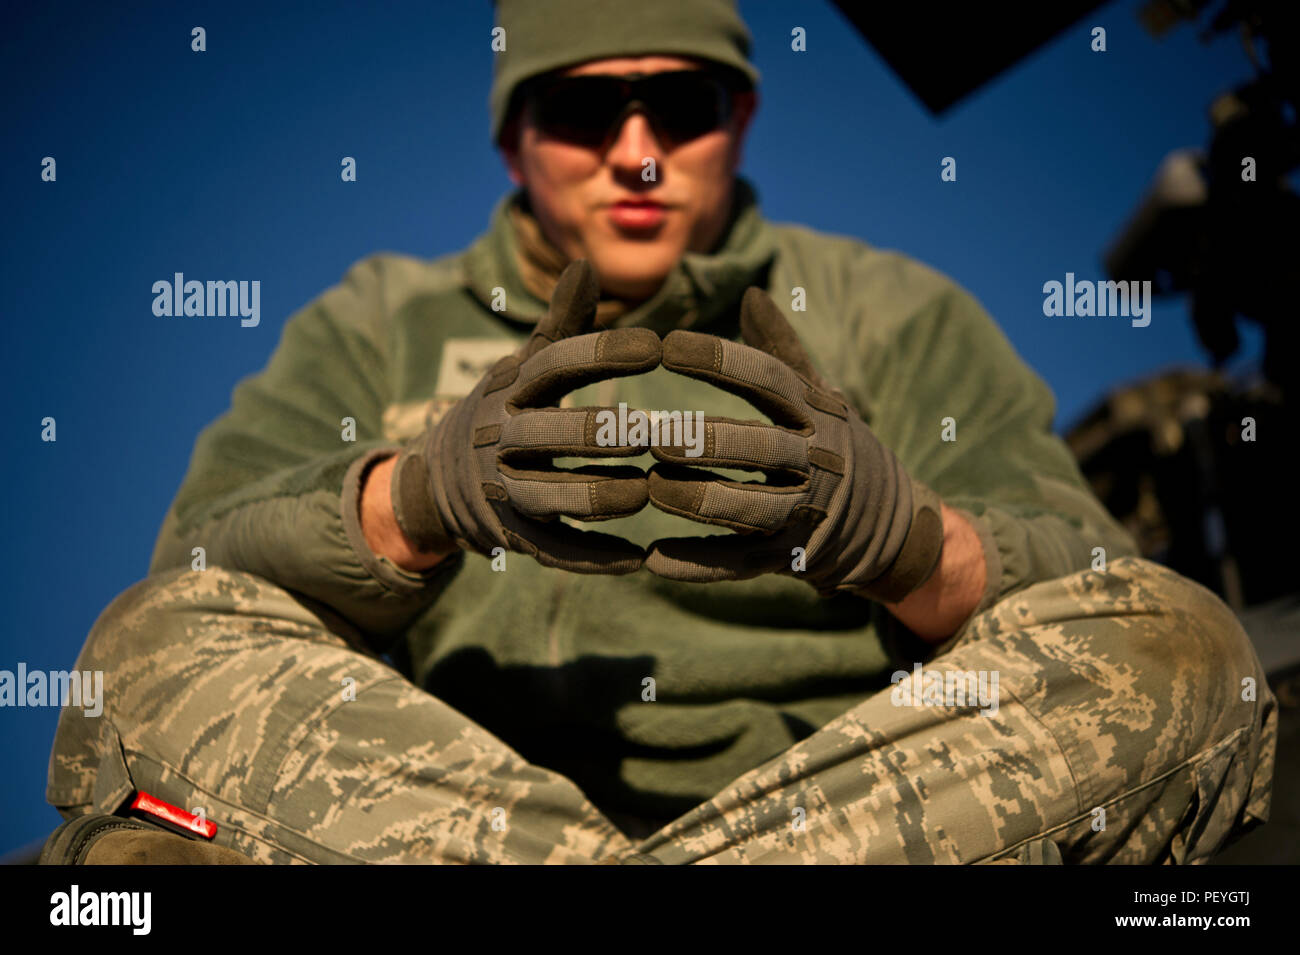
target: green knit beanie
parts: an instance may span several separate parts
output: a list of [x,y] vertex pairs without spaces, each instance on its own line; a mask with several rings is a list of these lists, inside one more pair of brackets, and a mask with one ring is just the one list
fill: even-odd
[[494,79],[490,97],[493,142],[498,141],[514,91],[525,80],[550,71],[596,59],[657,54],[695,57],[710,60],[737,70],[756,86],[760,74],[748,61],[751,37],[732,0],[496,0],[497,26],[505,32],[493,31]]

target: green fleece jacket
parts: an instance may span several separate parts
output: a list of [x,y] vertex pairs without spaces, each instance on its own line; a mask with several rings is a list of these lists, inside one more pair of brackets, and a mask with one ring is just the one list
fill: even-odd
[[[389,657],[414,680],[534,761],[566,774],[605,810],[661,821],[683,812],[881,688],[915,641],[881,606],[846,594],[825,600],[796,578],[775,577],[697,585],[660,579],[644,571],[621,577],[573,575],[509,553],[500,571],[484,555],[462,554],[425,574],[408,573],[370,551],[360,530],[356,507],[364,471],[470,391],[487,366],[516,348],[547,307],[520,282],[507,206],[517,192],[498,202],[489,231],[465,251],[430,261],[388,254],[369,257],[289,321],[266,370],[237,385],[230,410],[203,432],[154,552],[152,571],[190,564],[192,547],[204,546],[208,562],[255,573],[295,592],[370,649]],[[738,301],[751,283],[766,288],[789,317],[823,376],[840,389],[913,475],[972,516],[984,546],[990,581],[979,610],[1021,587],[1088,567],[1099,545],[1111,559],[1137,550],[1088,489],[1064,444],[1051,432],[1054,399],[975,299],[944,276],[898,253],[878,250],[861,241],[764,220],[751,185],[738,179],[736,208],[724,241],[714,254],[685,254],[656,295],[617,321],[665,332],[680,326],[738,339]],[[658,368],[653,374],[587,386],[568,402],[761,418],[742,399]],[[657,537],[718,532],[648,507],[635,516],[597,526],[644,545]]]

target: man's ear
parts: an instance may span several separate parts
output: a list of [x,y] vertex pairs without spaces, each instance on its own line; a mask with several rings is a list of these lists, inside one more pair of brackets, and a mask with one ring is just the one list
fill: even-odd
[[523,186],[524,180],[518,160],[518,154],[502,146],[502,155],[510,181],[517,187]]
[[511,182],[516,186],[523,186],[524,180],[519,152],[520,128],[517,111],[510,116],[504,125],[499,142],[499,148]]
[[732,172],[737,171],[741,163],[744,142],[750,124],[757,110],[759,99],[757,90],[750,89],[734,95],[731,123],[734,133],[734,142],[732,166]]

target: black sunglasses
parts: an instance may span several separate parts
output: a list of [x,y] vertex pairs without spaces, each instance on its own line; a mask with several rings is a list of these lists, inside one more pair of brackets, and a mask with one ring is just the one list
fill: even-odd
[[647,74],[574,76],[542,79],[531,84],[525,93],[526,107],[533,123],[545,136],[596,149],[606,144],[631,112],[642,110],[659,138],[669,147],[679,145],[726,125],[732,115],[732,95],[737,85],[709,70],[685,70]]

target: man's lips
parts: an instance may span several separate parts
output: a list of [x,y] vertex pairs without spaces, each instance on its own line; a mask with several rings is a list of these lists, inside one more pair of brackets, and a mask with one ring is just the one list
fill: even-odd
[[669,207],[654,200],[623,200],[609,205],[609,216],[614,225],[622,229],[631,230],[643,230],[656,228],[662,224],[665,219]]

